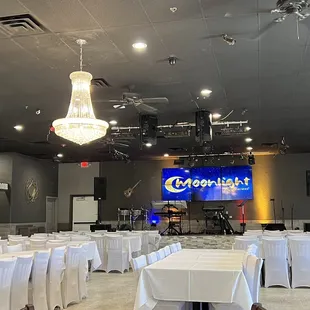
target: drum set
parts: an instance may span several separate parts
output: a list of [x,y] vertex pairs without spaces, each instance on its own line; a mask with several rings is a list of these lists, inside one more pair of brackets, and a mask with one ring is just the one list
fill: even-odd
[[136,224],[137,220],[141,222],[141,230],[144,230],[148,225],[149,214],[149,210],[143,208],[139,209],[134,209],[118,208],[117,214],[118,218],[118,228],[119,230],[121,226],[125,224],[129,224],[130,225],[132,229],[137,229]]

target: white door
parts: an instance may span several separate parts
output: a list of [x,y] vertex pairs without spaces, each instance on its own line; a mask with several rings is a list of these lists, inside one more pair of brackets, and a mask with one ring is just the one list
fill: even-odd
[[98,201],[94,201],[94,196],[82,196],[78,197],[73,197],[73,219],[72,221],[73,225],[72,230],[75,231],[90,231],[90,225],[95,223],[98,218]]
[[47,196],[46,199],[46,231],[47,233],[56,232],[57,230],[57,204],[58,198],[56,197],[51,197]]

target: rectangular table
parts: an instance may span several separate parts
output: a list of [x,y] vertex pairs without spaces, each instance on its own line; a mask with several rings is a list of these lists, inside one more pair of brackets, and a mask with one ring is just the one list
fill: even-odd
[[139,310],[154,309],[158,300],[171,301],[205,302],[220,303],[236,303],[244,310],[250,310],[252,305],[252,298],[244,275],[242,269],[242,263],[245,251],[205,250],[183,250],[168,256],[168,257],[149,266],[142,270],[139,280],[134,309]]

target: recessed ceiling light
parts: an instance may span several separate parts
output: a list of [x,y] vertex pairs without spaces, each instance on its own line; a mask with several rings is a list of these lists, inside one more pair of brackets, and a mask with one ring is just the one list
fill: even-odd
[[221,114],[217,113],[213,113],[212,116],[213,119],[217,119],[221,117]]
[[169,155],[170,154],[166,153],[162,156],[167,157],[169,157]]
[[207,97],[211,95],[212,91],[213,90],[207,89],[202,89],[201,92],[200,92],[203,97]]
[[111,120],[109,123],[112,125],[117,125],[117,121],[115,120]]
[[24,126],[22,125],[17,125],[13,127],[15,128],[14,129],[18,131],[22,131],[24,128]]
[[132,47],[137,50],[145,50],[147,48],[147,44],[144,42],[134,42],[136,43],[132,44]]
[[63,158],[64,155],[62,153],[58,153],[57,156],[59,158]]
[[251,127],[247,126],[246,128],[245,126],[245,131],[250,131],[251,129]]
[[245,142],[249,143],[249,141],[250,143],[253,139],[249,137],[247,138],[245,138]]
[[150,143],[146,143],[145,146],[147,147],[151,147],[153,145]]
[[254,148],[250,146],[246,148],[248,151],[252,151],[253,149]]

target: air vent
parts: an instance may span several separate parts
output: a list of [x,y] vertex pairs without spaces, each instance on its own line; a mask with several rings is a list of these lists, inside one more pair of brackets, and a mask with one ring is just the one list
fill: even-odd
[[99,88],[104,88],[111,87],[111,86],[105,79],[101,78],[94,78],[96,79],[92,79],[91,84],[92,85]]
[[6,35],[7,36],[11,37],[20,36],[24,36],[40,34],[48,32],[46,28],[35,18],[32,15],[28,14],[24,14],[20,15],[16,15],[3,17],[0,17],[0,31]]

